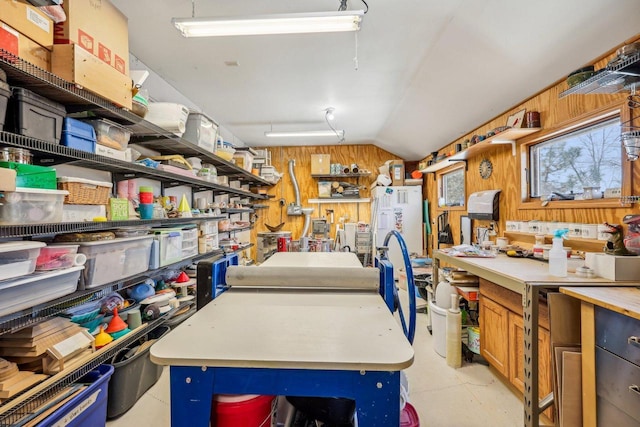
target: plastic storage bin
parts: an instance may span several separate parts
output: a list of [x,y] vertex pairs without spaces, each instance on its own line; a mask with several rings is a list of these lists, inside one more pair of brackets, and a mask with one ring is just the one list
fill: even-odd
[[64,197],[69,193],[65,191],[37,189],[17,187],[15,192],[0,192],[0,225],[15,224],[56,223],[62,221],[62,210]]
[[86,121],[94,128],[96,135],[96,140],[97,144],[115,149],[121,151],[127,150],[128,143],[131,135],[130,131],[116,123],[105,119],[99,119],[97,120],[92,120]]
[[65,268],[69,268],[75,265],[77,259],[77,252],[79,245],[53,245],[41,248],[37,257],[35,269],[41,271],[55,270]]
[[60,144],[68,147],[88,152],[95,153],[96,139],[96,134],[92,125],[73,118],[65,118],[63,122],[62,136]]
[[110,380],[114,371],[114,367],[109,365],[101,365],[92,371],[79,380],[79,383],[91,383],[88,387],[70,400],[45,419],[42,423],[38,424],[39,427],[56,427],[60,426],[71,427],[98,427],[106,425],[106,420],[108,393]]
[[21,163],[0,161],[0,167],[5,168],[14,169],[16,172],[16,186],[21,187],[47,189],[54,190],[57,188],[56,179],[56,170],[52,168],[48,167]]
[[151,258],[152,266],[162,267],[182,260],[182,231],[179,229],[167,229],[159,230],[152,230],[155,234],[154,239],[156,239],[158,243],[158,247],[156,253]]
[[[117,417],[127,412],[148,389],[156,383],[162,373],[163,367],[155,364],[151,362],[149,352],[150,347],[128,359],[120,361],[118,360],[128,351],[138,345],[142,345],[142,339],[141,342],[129,344],[129,347],[122,349],[120,353],[116,354],[112,362],[114,368],[114,372],[109,384],[108,402],[107,411],[107,418],[112,418]],[[146,340],[159,339],[169,332],[170,327],[162,324],[147,334]]]
[[72,293],[76,291],[78,286],[78,280],[83,267],[73,267],[68,269],[39,274],[34,274],[15,279],[0,282],[0,294],[3,296],[0,299],[0,316],[4,316],[33,306],[47,302]]
[[218,124],[212,119],[201,113],[190,111],[187,119],[185,131],[183,135],[183,139],[208,151],[209,152],[213,152],[214,150],[218,132]]
[[161,102],[151,102],[149,105],[149,109],[147,114],[144,119],[178,136],[182,136],[186,129],[186,124],[190,111],[186,106],[177,103]]
[[138,236],[140,237],[120,238],[112,240],[89,242],[79,242],[80,247],[78,252],[86,255],[87,259],[80,289],[89,289],[147,271],[148,270],[151,245],[153,236]]
[[63,105],[48,99],[23,88],[13,87],[13,99],[10,104],[10,114],[13,118],[12,125],[15,132],[22,135],[42,140],[56,144],[60,142],[62,130],[63,120],[66,115],[66,111]]
[[238,167],[242,168],[247,171],[251,172],[253,163],[253,156],[250,152],[243,150],[236,150],[233,156],[235,163]]
[[8,101],[11,95],[11,91],[9,86],[5,81],[0,81],[0,130],[3,130],[5,121]]
[[12,242],[0,243],[0,281],[33,273],[36,267],[36,261],[39,256],[41,250],[46,243],[29,241],[18,241]]

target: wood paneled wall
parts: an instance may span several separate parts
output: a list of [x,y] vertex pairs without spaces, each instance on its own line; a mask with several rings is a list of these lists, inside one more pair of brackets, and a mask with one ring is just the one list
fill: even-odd
[[[521,202],[521,151],[524,144],[567,127],[597,113],[619,107],[627,114],[631,114],[627,106],[627,93],[611,94],[571,95],[562,99],[558,98],[559,93],[567,88],[566,82],[560,81],[475,130],[442,148],[439,152],[450,152],[455,145],[474,135],[484,135],[490,130],[506,124],[508,116],[524,108],[528,111],[540,111],[542,131],[517,141],[517,154],[513,157],[510,145],[497,145],[489,151],[469,160],[466,175],[466,198],[473,192],[491,189],[501,189],[500,202],[500,218],[498,222],[498,235],[502,235],[505,229],[506,220],[527,220],[560,221],[586,223],[621,223],[624,215],[639,212],[638,204],[601,207],[591,205],[565,209],[558,208],[557,202],[552,202],[546,207],[542,207],[538,200],[526,208]],[[432,175],[425,177],[425,196],[430,200],[432,208],[432,223],[443,209],[437,208],[437,185]],[[640,160],[627,165],[633,176],[629,195],[640,195]],[[450,210],[449,221],[452,227],[455,243],[459,243],[459,232],[460,216],[465,215],[466,211]],[[479,174],[479,164],[483,158],[489,158],[493,164],[493,173],[489,179],[483,180]],[[617,46],[594,63],[596,69],[603,68],[615,54]],[[473,227],[488,226],[488,221],[473,220]],[[434,240],[430,237],[429,241],[432,249]],[[630,40],[620,45],[628,44],[634,40]]]
[[[378,167],[383,165],[385,161],[400,157],[372,145],[334,145],[330,146],[292,146],[270,148],[272,164],[283,175],[279,182],[268,190],[268,194],[274,196],[267,203],[269,208],[256,211],[258,216],[255,227],[252,233],[252,241],[256,242],[257,232],[268,231],[264,224],[275,226],[282,222],[286,222],[282,230],[291,231],[293,239],[299,239],[304,226],[304,216],[287,216],[285,206],[295,201],[294,189],[288,171],[288,163],[291,158],[295,160],[294,173],[299,186],[302,207],[314,207],[312,218],[329,217],[325,210],[334,209],[334,223],[331,228],[331,237],[335,237],[336,225],[341,217],[345,218],[345,222],[354,222],[361,221],[369,223],[371,214],[370,203],[351,203],[309,204],[307,199],[318,199],[318,181],[327,181],[327,179],[319,179],[311,177],[311,154],[330,154],[330,163],[339,163],[345,165],[356,163],[360,170],[367,169],[371,171],[371,176],[367,177],[340,179],[346,182],[359,183],[366,188],[360,192],[361,197],[370,197],[370,184],[377,176]],[[283,199],[286,205],[280,208],[279,201]],[[252,253],[255,260],[255,249]]]

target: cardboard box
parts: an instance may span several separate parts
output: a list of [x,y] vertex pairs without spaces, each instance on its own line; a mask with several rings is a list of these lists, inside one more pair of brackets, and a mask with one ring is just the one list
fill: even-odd
[[116,150],[110,147],[104,146],[96,143],[96,149],[95,154],[96,154],[113,158],[124,161],[126,161],[126,152],[124,151]]
[[603,253],[586,253],[585,261],[585,265],[591,268],[597,276],[616,281],[637,281],[640,276],[640,257],[634,256],[616,256]]
[[16,170],[7,168],[0,168],[0,191],[16,191],[16,180],[17,174]]
[[132,102],[131,81],[128,75],[124,75],[77,45],[72,44],[68,45],[54,45],[51,61],[51,67],[52,73],[57,75],[63,79],[81,86],[85,89],[109,100],[119,106],[130,109],[132,108]]
[[389,174],[392,180],[392,186],[404,186],[404,178],[405,174],[404,161],[396,159],[397,160],[392,160],[389,164]]
[[68,20],[55,25],[54,44],[77,44],[96,57],[116,70],[123,75],[129,77],[129,59],[128,18],[121,12],[108,0],[64,0],[63,7]]
[[51,71],[51,51],[35,42],[5,23],[0,22],[0,47],[18,57],[34,65],[47,71]]
[[311,154],[311,174],[330,174],[330,154]]
[[0,0],[0,20],[13,28],[22,34],[44,47],[51,49],[54,37],[54,30],[53,21],[45,14],[35,7],[20,1],[10,0]]

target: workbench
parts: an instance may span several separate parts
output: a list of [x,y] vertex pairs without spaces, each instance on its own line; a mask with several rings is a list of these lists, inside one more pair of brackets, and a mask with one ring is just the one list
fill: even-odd
[[500,254],[494,258],[468,257],[460,257],[452,256],[443,251],[439,250],[434,252],[433,281],[434,287],[439,282],[438,269],[441,263],[462,269],[510,290],[519,293],[522,297],[524,325],[524,427],[539,427],[539,414],[553,403],[553,395],[548,395],[538,402],[538,331],[539,297],[542,290],[558,290],[561,286],[582,287],[638,286],[638,282],[616,282],[599,277],[593,278],[585,278],[579,277],[572,273],[563,278],[548,275],[548,263],[533,259],[513,258]]
[[[596,318],[595,311],[597,306],[636,320],[640,320],[640,289],[632,287],[585,288],[569,287],[561,287],[560,292],[577,299],[581,302],[580,313],[582,364],[582,425],[586,427],[594,427],[598,424],[596,382]],[[622,325],[616,324],[616,328],[620,328],[622,333]]]
[[[370,289],[258,288],[233,286],[151,347],[151,360],[157,364],[170,365],[171,426],[208,427],[213,394],[255,394],[352,398],[356,400],[359,426],[398,426],[400,414],[400,370],[412,365],[414,353],[404,334],[374,286]],[[277,253],[261,266],[251,268],[259,272],[264,267],[286,269],[304,267],[309,270],[325,269],[348,275],[354,269],[363,269],[355,254],[339,253]]]

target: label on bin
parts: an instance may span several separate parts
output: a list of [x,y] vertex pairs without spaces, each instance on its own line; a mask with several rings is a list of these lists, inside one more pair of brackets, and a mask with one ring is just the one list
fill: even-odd
[[69,424],[81,414],[86,410],[89,409],[92,404],[96,402],[99,393],[103,390],[99,389],[91,395],[88,398],[81,402],[67,414],[61,419],[52,426],[55,427],[63,427]]

